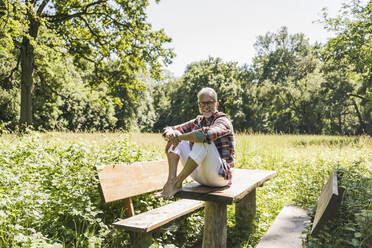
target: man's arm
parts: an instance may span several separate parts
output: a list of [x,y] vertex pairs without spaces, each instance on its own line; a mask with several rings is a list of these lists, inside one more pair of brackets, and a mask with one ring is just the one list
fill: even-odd
[[[188,133],[193,132],[192,130],[194,125],[195,119],[182,124],[174,126],[168,126],[163,129],[162,134],[164,138],[172,144],[176,144],[180,142],[180,139],[177,137],[183,134],[190,134]],[[183,139],[185,140],[189,140],[190,138],[190,136],[186,136],[187,139]]]
[[207,142],[215,141],[217,139],[232,133],[233,132],[233,128],[231,122],[225,117],[220,117],[222,118],[218,118],[214,123],[214,124],[209,127],[203,127],[202,130],[201,130],[205,137]]
[[196,130],[191,132],[182,134],[178,136],[178,138],[180,141],[183,140],[194,142],[203,142],[205,139],[206,138],[204,134],[199,130]]
[[181,141],[183,140],[193,142],[204,142],[206,138],[202,131],[198,130],[197,130],[182,134],[179,132],[175,130],[168,130],[168,132],[165,132],[165,137],[169,142],[170,144],[174,144],[176,145]]

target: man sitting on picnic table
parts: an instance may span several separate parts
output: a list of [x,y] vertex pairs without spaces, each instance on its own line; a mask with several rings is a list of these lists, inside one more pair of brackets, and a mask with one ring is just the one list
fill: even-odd
[[[168,142],[166,146],[166,151],[169,167],[168,179],[161,192],[156,194],[157,197],[170,198],[174,196],[177,192],[181,190],[182,183],[190,174],[193,179],[201,184],[214,187],[223,187],[231,184],[231,169],[234,165],[235,147],[233,127],[231,122],[224,113],[218,112],[217,108],[219,105],[216,92],[211,88],[202,88],[198,94],[198,107],[201,114],[194,119],[182,124],[163,129],[163,136]],[[176,176],[178,163],[180,159],[183,165],[183,169],[178,176]]]

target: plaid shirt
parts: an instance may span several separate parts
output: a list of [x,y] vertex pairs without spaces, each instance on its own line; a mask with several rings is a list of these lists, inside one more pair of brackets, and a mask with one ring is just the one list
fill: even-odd
[[182,134],[192,132],[190,131],[200,130],[204,134],[206,138],[204,142],[208,142],[209,143],[214,142],[217,148],[219,153],[222,160],[227,163],[228,167],[226,171],[227,175],[224,176],[230,179],[231,175],[229,168],[234,167],[235,151],[235,147],[234,134],[233,127],[231,121],[227,118],[226,114],[219,112],[215,112],[211,117],[207,119],[201,115],[198,116],[194,119],[182,124],[176,126],[170,127],[181,132]]

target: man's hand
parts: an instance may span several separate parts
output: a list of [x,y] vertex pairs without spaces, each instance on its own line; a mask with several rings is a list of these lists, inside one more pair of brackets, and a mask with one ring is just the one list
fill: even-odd
[[173,129],[169,127],[165,127],[164,129],[163,127],[162,134],[163,138],[167,140],[168,140],[169,135],[172,133],[173,133]]
[[171,128],[168,127],[163,129],[163,133],[162,134],[165,139],[171,143],[180,143],[179,136],[183,134],[177,130],[174,130]]
[[173,149],[178,145],[180,141],[179,136],[183,134],[177,130],[173,130],[172,128],[166,127],[168,128],[164,128],[163,131],[162,135],[168,142],[167,146],[166,147],[166,153],[167,153],[170,147],[173,146]]

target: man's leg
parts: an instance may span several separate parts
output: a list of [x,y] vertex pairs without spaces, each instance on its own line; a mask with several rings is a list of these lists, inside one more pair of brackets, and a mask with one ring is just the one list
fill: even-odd
[[169,170],[168,175],[167,183],[172,180],[172,179],[176,177],[178,164],[179,162],[180,156],[178,154],[171,152],[167,152],[167,157]]
[[186,163],[183,168],[179,175],[169,180],[169,178],[162,191],[158,194],[156,196],[165,198],[165,199],[173,197],[177,192],[181,190],[182,186],[182,182],[193,172],[198,165],[193,159],[189,157],[186,162]]
[[214,187],[222,187],[227,185],[231,183],[230,180],[225,179],[224,177],[224,173],[225,171],[223,166],[223,162],[216,147],[214,143],[210,143],[212,144],[205,145],[207,149],[207,153],[202,163],[198,172],[200,173],[199,177],[203,179],[203,181],[199,183],[209,186]]
[[177,169],[180,157],[180,155],[174,152],[172,152],[168,149],[172,146],[168,143],[166,147],[166,152],[168,164],[168,168],[169,168],[168,172],[168,176],[166,184],[164,186],[162,191],[160,192],[155,193],[155,197],[165,197],[165,188],[169,188],[169,186],[177,174]]

